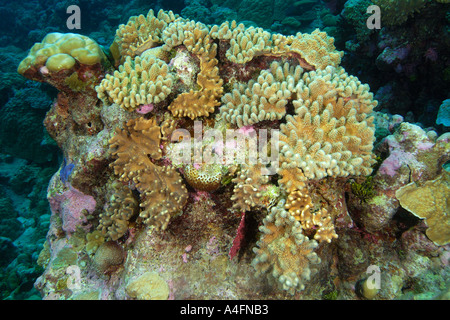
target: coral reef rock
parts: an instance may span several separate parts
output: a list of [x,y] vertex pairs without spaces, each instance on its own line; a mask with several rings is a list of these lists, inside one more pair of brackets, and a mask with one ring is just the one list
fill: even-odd
[[[354,284],[365,280],[370,266],[376,266],[381,274],[383,285],[370,299],[394,299],[433,264],[437,270],[448,262],[448,229],[441,233],[448,220],[448,174],[442,172],[442,165],[449,160],[448,135],[439,137],[407,122],[397,123],[375,148],[375,99],[368,86],[340,66],[343,52],[336,50],[333,38],[323,31],[285,35],[231,21],[216,25],[191,20],[169,11],[149,11],[147,15],[134,16],[118,27],[109,48],[101,48],[93,39],[75,34],[51,33],[33,47],[17,70],[28,79],[49,83],[60,92],[47,114],[43,124],[63,153],[64,160],[50,182],[47,192],[52,214],[45,244],[38,260],[44,271],[35,284],[44,299],[319,299],[327,298],[360,299]],[[376,2],[388,10],[387,23],[395,23],[399,13],[414,14],[426,1],[406,1],[401,7],[382,0]],[[293,9],[311,14],[311,2],[297,1]],[[230,150],[237,156],[229,162],[219,157]],[[202,154],[204,163],[194,162],[192,152]],[[179,160],[177,150],[186,151],[187,163]],[[214,154],[215,163],[208,163],[204,156]],[[268,165],[277,162],[276,170],[268,170]],[[284,19],[283,5],[277,14]],[[215,129],[213,139],[207,132]]]

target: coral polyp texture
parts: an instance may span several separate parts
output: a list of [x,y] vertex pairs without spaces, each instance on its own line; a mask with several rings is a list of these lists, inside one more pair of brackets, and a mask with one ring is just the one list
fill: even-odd
[[318,245],[316,241],[308,239],[302,232],[300,223],[284,209],[284,202],[280,201],[263,220],[263,224],[260,228],[263,235],[257,243],[257,248],[255,248],[256,257],[252,262],[258,273],[268,273],[278,281],[280,287],[293,294],[297,290],[304,290],[306,281],[310,280],[311,276],[314,271],[314,265],[320,264],[320,259],[314,251]]
[[243,164],[237,175],[232,181],[235,185],[231,199],[231,200],[235,201],[233,208],[243,211],[250,211],[254,207],[266,207],[266,203],[264,201],[263,190],[268,185],[269,177],[262,174],[262,165],[257,165],[251,166]]
[[115,71],[113,75],[106,75],[105,79],[96,88],[98,94],[98,98],[104,100],[111,99],[111,101],[120,105],[127,110],[133,110],[142,105],[155,104],[164,100],[171,92],[173,84],[173,78],[172,74],[168,73],[168,66],[164,61],[151,55],[147,55],[142,58],[138,56],[133,61],[130,57],[126,57],[124,64],[119,66],[119,69]]
[[225,94],[222,98],[223,105],[220,108],[220,117],[240,127],[251,125],[264,120],[279,120],[285,116],[287,103],[292,99],[292,95],[297,84],[303,73],[303,69],[299,66],[293,67],[286,62],[283,66],[277,62],[273,62],[270,66],[270,70],[263,70],[256,80],[251,80],[247,83],[235,82],[231,92]]
[[314,206],[312,202],[311,198],[307,192],[299,190],[295,190],[289,194],[286,200],[285,208],[294,219],[301,222],[301,226],[306,234],[310,235],[314,234],[314,239],[319,242],[326,241],[330,243],[333,239],[338,237],[335,231],[331,216],[327,214],[327,210],[323,208],[315,212],[311,212]]
[[171,11],[167,12],[160,10],[155,17],[154,10],[150,10],[146,15],[133,16],[128,20],[127,24],[121,24],[116,32],[116,36],[110,48],[112,54],[116,61],[122,63],[124,62],[124,58],[128,56],[132,58],[141,54],[145,51],[154,47],[159,46],[162,42],[162,32],[167,25],[169,23],[175,20],[179,16],[173,14]]
[[[220,105],[219,99],[223,92],[223,81],[219,76],[219,71],[217,67],[217,59],[215,59],[217,44],[209,44],[205,47],[200,47],[207,50],[198,55],[200,62],[200,71],[197,75],[197,90],[191,89],[187,92],[179,94],[168,107],[174,116],[189,117],[191,120],[201,116],[208,116],[209,114],[214,112],[216,106]],[[200,52],[200,49],[193,51],[196,52]],[[201,39],[199,43],[204,43]]]
[[171,216],[178,213],[183,207],[187,199],[187,192],[180,175],[175,169],[169,166],[158,166],[150,160],[157,160],[161,158],[161,151],[160,146],[161,132],[154,119],[145,120],[141,118],[136,120],[129,120],[123,130],[118,129],[116,134],[110,141],[110,146],[112,155],[118,157],[111,165],[120,181],[127,183],[134,182],[136,189],[140,192],[141,198],[140,206],[145,209],[138,214],[144,223],[151,225],[159,229],[165,229],[169,222]]
[[219,26],[214,26],[211,31],[213,37],[222,40],[230,40],[230,48],[226,51],[226,56],[231,62],[243,64],[253,59],[253,56],[271,52],[271,34],[261,28],[255,28],[253,27],[247,28],[242,24],[237,25],[235,21],[231,22],[232,23],[226,22]]
[[[39,262],[45,270],[35,285],[45,299],[80,299],[84,297],[103,299],[247,299],[323,298],[322,292],[339,292],[342,298],[357,299],[353,283],[365,275],[364,265],[376,264],[387,272],[393,262],[377,253],[394,251],[403,246],[412,255],[406,242],[419,237],[432,248],[448,243],[448,237],[441,232],[446,212],[437,209],[448,194],[448,176],[441,175],[440,168],[449,158],[448,136],[428,136],[413,126],[402,123],[396,133],[385,138],[379,146],[384,159],[379,167],[374,153],[376,102],[368,86],[346,72],[340,64],[343,53],[334,47],[334,38],[318,29],[309,34],[284,35],[230,21],[215,26],[187,19],[170,11],[150,12],[136,16],[119,26],[106,55],[93,39],[75,34],[50,34],[32,48],[19,67],[19,72],[30,79],[49,83],[59,90],[58,98],[47,113],[44,123],[48,132],[62,150],[64,161],[48,187],[48,197],[52,210],[50,229]],[[427,222],[410,229],[404,239],[393,216],[400,205]],[[369,180],[372,192],[363,201],[351,190]],[[409,284],[412,266],[396,266],[399,281]],[[382,299],[395,298],[386,284],[376,295]],[[221,157],[229,151],[236,156],[230,162]],[[183,161],[178,158],[181,145],[186,145]],[[198,150],[203,155],[202,162],[192,155]],[[407,184],[425,177],[427,183]],[[78,283],[71,282],[73,273],[80,277]],[[416,146],[420,152],[410,151],[410,146]],[[256,157],[251,151],[253,145],[258,151]],[[219,160],[212,163],[205,158]]]
[[281,124],[280,146],[284,161],[288,165],[294,165],[301,168],[306,177],[312,179],[320,179],[327,176],[370,175],[374,161],[372,153],[374,139],[374,130],[373,117],[369,117],[370,113],[377,104],[369,90],[368,85],[361,84],[356,77],[350,76],[341,68],[335,68],[330,66],[323,70],[315,71],[305,74],[296,89],[296,98],[293,102],[296,114],[286,116],[286,124]]
[[296,36],[286,36],[279,34],[272,34],[260,28],[251,27],[247,28],[242,24],[237,25],[235,21],[231,22],[225,22],[219,26],[216,25],[211,28],[211,35],[213,39],[229,40],[229,47],[226,52],[227,59],[234,63],[243,64],[252,60],[254,57],[264,55],[268,56],[275,55],[282,55],[295,57],[302,67],[309,70],[316,69],[322,69],[329,65],[338,66],[344,53],[336,50],[334,44],[334,39],[325,33],[317,29],[310,34],[297,33]]
[[128,230],[130,219],[138,213],[139,204],[133,194],[131,189],[127,186],[118,181],[113,181],[110,188],[109,199],[107,199],[108,208],[105,208],[105,212],[99,215],[99,224],[97,228],[100,230],[103,236],[107,236],[113,240],[116,240],[123,236]]

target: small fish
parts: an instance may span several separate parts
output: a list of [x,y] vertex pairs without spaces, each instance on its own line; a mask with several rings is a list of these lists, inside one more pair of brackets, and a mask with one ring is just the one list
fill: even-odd
[[66,164],[67,162],[65,158],[63,160],[62,168],[60,171],[60,178],[63,183],[66,183],[75,166],[73,163],[67,164]]

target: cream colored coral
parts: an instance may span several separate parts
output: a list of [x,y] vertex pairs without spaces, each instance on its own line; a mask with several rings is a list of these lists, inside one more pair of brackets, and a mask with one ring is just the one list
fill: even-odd
[[167,113],[164,113],[164,118],[161,124],[161,132],[162,136],[161,137],[162,140],[170,140],[172,134],[176,128],[176,126],[177,122],[169,112],[165,112]]
[[218,62],[216,58],[217,46],[215,43],[209,46],[209,41],[208,44],[208,49],[205,53],[198,49],[202,54],[199,55],[200,63],[200,72],[197,76],[197,84],[199,88],[198,90],[191,89],[190,91],[179,94],[176,99],[172,101],[168,108],[175,117],[188,117],[192,119],[202,116],[208,116],[209,114],[214,112],[216,106],[220,105],[219,100],[223,93],[223,81],[219,75],[219,70],[217,66]]
[[395,195],[400,202],[401,206],[420,218],[425,220],[428,227],[426,231],[428,238],[438,245],[445,245],[450,243],[450,172],[444,169],[442,174],[435,179],[427,181],[422,185],[412,182],[398,189]]
[[105,238],[102,233],[98,229],[86,234],[86,252],[91,255],[95,254],[96,251],[103,242],[105,242]]
[[290,56],[296,59],[301,67],[308,71],[312,70],[323,69],[329,66],[333,66],[337,67],[340,63],[344,53],[341,51],[337,51],[334,45],[334,38],[327,35],[326,33],[316,29],[311,34],[305,33],[298,33],[294,36],[287,36],[279,34],[272,34],[272,43],[271,54],[279,56]]
[[284,162],[282,156],[281,158],[282,166],[278,170],[278,174],[281,178],[277,181],[283,189],[290,193],[296,190],[302,190],[305,188],[307,179],[304,175],[302,170],[294,165],[293,163],[290,167],[285,160]]
[[289,52],[293,52],[298,54],[309,64],[315,67],[315,69],[323,69],[329,66],[337,67],[340,63],[343,55],[343,51],[337,51],[334,45],[334,38],[328,36],[326,33],[316,29],[311,34],[303,33],[305,34],[298,33],[289,47]]
[[139,215],[140,221],[157,229],[162,230],[166,229],[171,217],[179,213],[183,207],[187,200],[187,191],[180,175],[175,169],[169,166],[163,167],[154,164],[149,158],[156,160],[161,159],[161,148],[160,150],[161,136],[160,128],[156,123],[155,119],[147,119],[140,118],[129,120],[123,129],[117,129],[116,134],[110,141],[111,154],[116,157],[115,161],[111,163],[115,173],[120,180],[127,183],[131,181],[135,184],[136,188],[140,193],[140,205],[143,209]]
[[297,83],[301,78],[303,70],[300,66],[293,67],[287,63],[281,64],[275,61],[270,65],[270,69],[262,71],[256,80],[251,80],[247,83],[236,82],[231,92],[225,94],[222,98],[222,104],[218,117],[223,118],[227,121],[240,127],[254,124],[261,121],[268,120],[279,120],[285,116],[287,102],[292,99],[292,94],[295,90]]
[[377,103],[373,98],[373,94],[369,92],[369,87],[360,83],[356,77],[348,76],[342,68],[328,67],[324,70],[306,72],[297,87],[297,99],[293,101],[296,115],[286,117],[286,124],[280,125],[280,147],[283,159],[290,167],[295,166],[302,169],[305,176],[310,179],[320,179],[327,176],[370,175],[374,161],[372,153],[374,139],[374,130],[373,117],[366,118]]
[[244,24],[241,24],[237,25],[237,22],[234,20],[230,22],[228,21],[223,22],[220,26],[218,25],[213,25],[210,30],[210,34],[213,39],[224,40],[229,40],[234,37],[236,36],[236,34],[241,32],[246,29],[245,28]]
[[297,221],[303,220],[306,228],[309,223],[308,219],[311,220],[311,213],[310,209],[313,207],[312,200],[306,192],[298,190],[294,190],[288,194],[286,201],[285,208]]
[[314,235],[314,239],[318,241],[319,243],[324,241],[330,243],[332,239],[338,237],[335,231],[333,222],[331,216],[327,215],[327,210],[323,208],[315,212],[312,211],[313,207],[312,200],[304,188],[303,190],[296,190],[289,193],[286,202],[285,208],[296,220],[300,222],[302,228],[307,235]]
[[255,207],[264,207],[262,191],[263,187],[269,183],[269,176],[260,174],[263,167],[261,164],[253,165],[242,164],[239,172],[235,178],[231,180],[235,185],[231,199],[234,203],[233,208],[243,212],[248,211]]
[[[286,35],[275,33],[272,36],[272,44],[271,53],[274,54],[279,55],[287,53],[289,50],[290,46],[295,38],[295,36],[293,35]],[[299,36],[299,34],[296,35]]]
[[338,66],[343,55],[343,51],[337,51],[334,45],[334,38],[330,37],[325,33],[317,29],[310,34],[306,34],[299,33],[295,36],[286,36],[279,34],[272,34],[260,28],[251,27],[247,28],[242,24],[237,25],[235,21],[230,22],[224,22],[219,26],[213,25],[210,32],[213,39],[225,40],[229,41],[230,46],[226,52],[226,56],[231,62],[242,64],[252,60],[255,56],[266,55],[278,55],[291,56],[297,59],[300,65],[306,70],[323,69],[328,66]]
[[223,82],[219,75],[218,62],[215,57],[217,52],[217,45],[211,41],[208,27],[202,23],[198,22],[181,19],[171,22],[163,32],[164,50],[170,50],[175,47],[182,45],[192,54],[197,56],[200,61],[200,71],[197,75],[197,88],[179,94],[171,103],[168,108],[175,117],[188,117],[192,119],[202,116],[207,116],[214,111],[215,107],[219,105],[218,99],[222,96],[223,90],[222,86]]
[[99,224],[97,228],[102,234],[104,236],[114,241],[122,237],[127,232],[129,224],[129,220],[138,213],[139,205],[133,194],[131,189],[127,186],[118,181],[114,181],[109,188],[111,189],[107,207],[104,213],[99,214]]
[[250,27],[243,29],[239,30],[230,40],[230,48],[226,52],[226,56],[231,62],[236,63],[243,64],[253,59],[254,56],[261,55],[270,52],[271,44],[271,34],[263,29],[261,28]]
[[320,259],[314,251],[318,245],[315,240],[310,240],[302,234],[302,229],[300,223],[284,209],[284,201],[280,201],[277,206],[272,208],[270,213],[263,219],[263,224],[260,228],[262,235],[257,243],[257,247],[253,249],[256,255],[252,263],[258,274],[266,273],[278,280],[280,287],[292,294],[305,288],[305,283],[309,280],[314,270],[312,266],[320,263]]
[[287,193],[285,208],[296,220],[300,222],[305,233],[311,236],[314,235],[314,239],[320,242],[325,241],[329,243],[334,238],[338,237],[335,231],[331,215],[329,217],[327,210],[323,208],[317,211],[313,212],[313,208],[314,206],[306,185],[307,179],[300,168],[296,167],[290,167],[285,165],[277,171],[281,178],[278,181],[280,185]]
[[173,168],[169,166],[165,167],[154,166],[146,170],[138,177],[133,181],[138,181],[137,187],[141,192],[143,200],[140,205],[144,210],[140,213],[140,217],[145,224],[155,227],[158,230],[165,230],[172,217],[181,213],[182,209],[188,198],[187,190],[179,173]]
[[311,230],[314,231],[314,239],[320,243],[325,242],[330,243],[334,239],[339,238],[335,231],[335,227],[332,218],[328,213],[328,212],[324,207],[318,211],[312,214],[310,219],[304,219],[310,223],[301,226],[307,231]]
[[33,67],[38,68],[44,66],[51,72],[56,72],[67,69],[71,69],[77,61],[81,64],[88,65],[92,65],[106,61],[106,57],[98,44],[93,40],[86,36],[72,33],[55,33],[48,33],[42,41],[33,45],[28,54],[21,62],[18,67],[18,73],[23,74],[29,69]]
[[127,57],[133,58],[140,55],[145,51],[151,48],[158,46],[162,43],[162,33],[165,27],[171,22],[178,18],[179,16],[170,11],[159,10],[157,16],[154,15],[154,11],[151,9],[146,15],[132,16],[128,21],[126,25],[122,24],[118,27],[114,41],[110,48],[110,50],[115,58],[119,63],[123,63]]
[[178,95],[171,103],[168,108],[175,117],[188,117],[192,119],[202,116],[207,116],[214,111],[215,107],[220,104],[218,100],[221,96],[223,92],[223,81],[219,75],[218,62],[215,57],[217,52],[217,45],[211,41],[208,27],[202,23],[183,19],[178,19],[168,25],[163,34],[163,49],[168,51],[177,46],[184,45],[191,54],[197,56],[200,61],[200,71],[197,75],[197,87]]
[[206,53],[210,50],[211,42],[209,34],[209,29],[204,23],[179,19],[168,25],[166,29],[164,30],[162,38],[164,42],[163,49],[169,51],[174,47],[181,45],[184,45],[192,54],[202,54]]
[[174,80],[172,74],[169,73],[167,64],[162,60],[157,58],[152,55],[146,55],[143,57],[136,57],[134,60],[127,56],[123,65],[119,66],[119,71],[116,70],[113,75],[107,74],[106,76],[96,88],[98,98],[106,102],[113,102],[118,104],[128,111],[132,111],[141,105],[158,103],[166,99],[171,92]]
[[147,56],[151,56],[155,58],[157,58],[166,62],[166,63],[170,61],[170,53],[162,49],[162,46],[158,46],[150,49],[148,49],[141,54],[140,57],[143,58]]
[[146,272],[137,278],[129,282],[126,287],[126,293],[132,298],[139,300],[167,300],[169,295],[169,287],[167,283],[158,273],[154,272]]

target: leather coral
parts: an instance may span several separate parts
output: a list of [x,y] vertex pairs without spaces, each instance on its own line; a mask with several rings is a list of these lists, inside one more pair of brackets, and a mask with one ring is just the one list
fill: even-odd
[[156,123],[154,119],[145,120],[141,118],[129,120],[125,125],[123,129],[117,129],[116,134],[110,141],[110,149],[113,156],[117,157],[115,161],[110,164],[114,170],[115,174],[119,176],[119,180],[126,183],[133,182],[140,195],[140,206],[144,209],[140,212],[139,216],[145,224],[152,226],[159,230],[165,230],[171,217],[179,212],[183,207],[187,200],[187,191],[180,175],[175,169],[170,166],[160,166],[152,162],[161,158],[160,142],[161,138],[161,129]]

